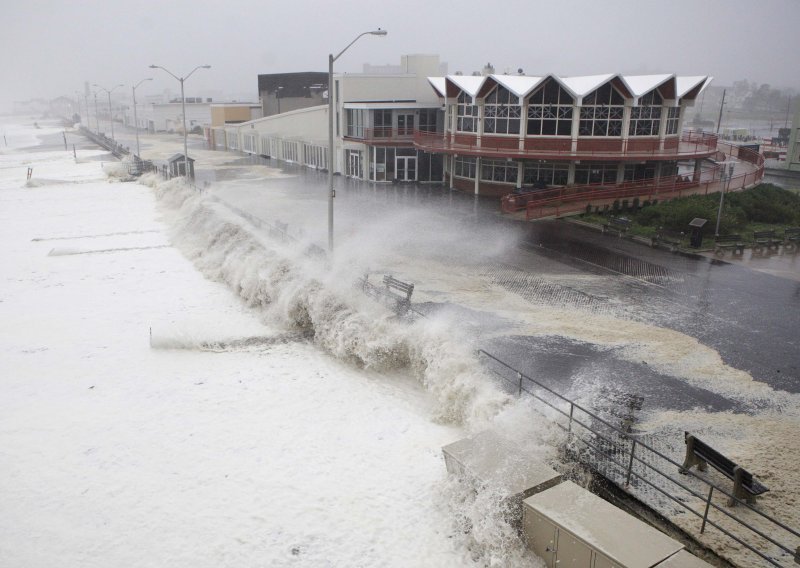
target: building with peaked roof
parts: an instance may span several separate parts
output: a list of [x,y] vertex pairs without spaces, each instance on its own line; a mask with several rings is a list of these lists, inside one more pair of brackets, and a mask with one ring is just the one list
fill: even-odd
[[[270,157],[373,182],[434,182],[477,195],[505,196],[504,203],[518,194],[568,186],[570,195],[601,187],[621,188],[680,184],[680,191],[719,176],[719,160],[723,158],[715,135],[682,130],[685,113],[712,80],[705,76],[607,74],[572,77],[495,74],[488,64],[483,75],[438,75],[442,65],[436,55],[403,55],[399,66],[382,68],[380,73],[336,73],[331,91],[334,104],[334,149],[329,158],[327,138],[328,112],[326,103],[298,109],[234,125],[215,127],[208,134],[215,148]],[[741,182],[758,179],[757,171]],[[754,164],[759,158],[751,156],[743,160]]]
[[709,77],[679,77],[670,74],[634,76],[611,74],[575,77],[508,75],[491,74],[483,76],[452,75],[429,78],[429,84],[443,104],[445,117],[443,132],[415,132],[414,145],[419,150],[445,155],[445,173],[451,187],[481,195],[503,195],[528,188],[598,184],[613,184],[653,178],[676,178],[679,162],[692,160],[699,172],[700,161],[717,153],[714,137],[698,137],[681,133],[684,113],[710,81]]

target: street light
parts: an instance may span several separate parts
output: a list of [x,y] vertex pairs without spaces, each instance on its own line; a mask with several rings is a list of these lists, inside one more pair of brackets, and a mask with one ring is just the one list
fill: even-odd
[[[726,184],[724,179],[722,179],[720,200],[716,222],[715,237],[719,237],[719,233],[720,223],[723,206]],[[731,161],[728,165],[728,170],[727,187],[730,188],[731,179],[732,179],[735,167],[735,162]],[[721,170],[722,177],[724,178],[725,174],[725,167],[723,166]]]
[[141,159],[140,146],[139,141],[137,109],[136,98],[136,88],[144,82],[147,81],[152,81],[152,78],[145,78],[140,81],[135,85],[132,86],[133,97],[134,115],[134,123],[136,138],[137,152],[136,154],[137,158]]
[[113,117],[111,105],[111,93],[118,88],[124,86],[123,84],[119,84],[113,87],[109,90],[97,84],[92,85],[96,87],[101,90],[106,92],[108,96],[109,119],[111,127],[111,139],[114,140]]
[[378,30],[364,32],[360,34],[353,40],[341,51],[335,56],[329,53],[328,94],[329,132],[328,156],[328,220],[328,249],[331,254],[334,246],[333,237],[333,201],[335,194],[333,186],[334,152],[333,131],[334,133],[334,107],[333,98],[334,90],[333,67],[334,62],[362,36],[367,35],[386,36],[388,32],[379,28]]
[[174,74],[162,66],[155,65],[151,65],[148,67],[155,69],[161,69],[180,82],[181,88],[181,96],[183,120],[184,148],[184,156],[185,176],[189,178],[189,170],[188,151],[187,136],[184,89],[184,81],[190,77],[196,70],[201,68],[206,69],[210,69],[211,65],[201,65],[196,67],[184,77],[179,77]]
[[99,136],[99,127],[98,108],[97,95],[98,91],[93,91],[94,98],[95,114],[95,120],[96,132]]

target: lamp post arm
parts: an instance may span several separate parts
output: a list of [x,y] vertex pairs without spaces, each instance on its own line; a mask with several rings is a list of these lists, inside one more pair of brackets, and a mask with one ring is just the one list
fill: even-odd
[[332,57],[332,62],[334,62],[346,51],[359,39],[365,35],[369,35],[371,32],[364,32],[360,34],[354,39],[343,49],[335,56]]
[[155,65],[150,65],[150,68],[156,68],[161,69],[166,72],[174,78],[179,81],[181,81],[181,79],[165,68],[161,66]]
[[195,71],[201,68],[205,68],[208,66],[204,65],[200,65],[196,67],[189,73],[184,77],[184,80],[188,79]]

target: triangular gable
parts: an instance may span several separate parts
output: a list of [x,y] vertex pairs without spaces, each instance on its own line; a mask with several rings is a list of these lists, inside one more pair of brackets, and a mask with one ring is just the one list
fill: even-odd
[[440,97],[446,97],[446,81],[445,77],[428,77],[427,79],[428,81]]
[[559,81],[577,98],[581,98],[595,90],[616,77],[614,74],[607,74],[603,75],[565,77],[558,77]]
[[541,77],[518,75],[489,75],[490,79],[506,88],[512,93],[521,99],[526,97],[542,83],[546,77]]
[[481,76],[448,75],[446,78],[446,92],[448,97],[458,97],[458,92],[462,91],[474,98],[475,98],[487,77]]
[[706,76],[680,76],[676,78],[676,96],[680,99],[694,100],[710,82],[713,78]]
[[622,81],[627,85],[634,99],[634,104],[638,104],[641,97],[658,88],[661,94],[664,99],[673,100],[677,98],[676,95],[675,75],[671,74],[662,74],[660,75],[626,75],[621,77]]

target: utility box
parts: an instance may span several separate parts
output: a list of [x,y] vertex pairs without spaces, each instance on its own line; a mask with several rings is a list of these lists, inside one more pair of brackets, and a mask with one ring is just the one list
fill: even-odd
[[688,224],[691,230],[690,237],[690,246],[693,248],[699,248],[702,246],[703,234],[703,229],[709,220],[701,218],[695,218]]
[[685,550],[681,550],[664,561],[658,564],[656,568],[711,568],[712,565],[693,555]]
[[509,502],[510,522],[519,528],[522,516],[522,503],[523,499],[554,486],[562,481],[562,476],[541,461],[540,457],[529,455],[512,441],[506,439],[492,431],[484,431],[472,437],[463,439],[443,447],[442,450],[448,472],[467,479],[477,487],[488,487],[500,493]]
[[523,500],[523,531],[527,546],[543,559],[548,568],[562,567],[601,568],[652,568],[683,549],[683,545],[590,492],[569,481],[565,482]]

